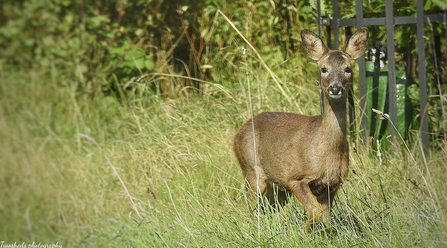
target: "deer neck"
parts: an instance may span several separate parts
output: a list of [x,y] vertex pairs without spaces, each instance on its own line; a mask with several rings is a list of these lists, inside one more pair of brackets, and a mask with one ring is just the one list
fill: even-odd
[[322,138],[329,143],[337,146],[347,144],[346,135],[347,131],[346,100],[339,99],[337,100],[330,99],[325,98],[324,108],[324,112],[322,116],[321,131]]

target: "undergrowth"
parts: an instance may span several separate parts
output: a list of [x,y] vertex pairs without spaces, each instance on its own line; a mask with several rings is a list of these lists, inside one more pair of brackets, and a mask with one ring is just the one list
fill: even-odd
[[[1,180],[0,207],[0,239],[6,243],[23,242],[58,243],[65,246],[141,246],[234,247],[288,247],[292,246],[309,247],[323,246],[344,247],[438,247],[447,245],[445,220],[446,194],[443,176],[446,172],[447,152],[444,144],[432,147],[430,156],[425,158],[418,143],[409,145],[415,161],[398,141],[393,150],[383,150],[380,155],[354,136],[351,140],[351,157],[350,174],[336,198],[332,221],[333,235],[317,232],[306,233],[302,228],[306,220],[303,208],[294,199],[280,211],[259,215],[256,202],[244,193],[242,175],[232,152],[231,143],[236,131],[249,116],[246,86],[243,78],[232,89],[210,84],[207,93],[188,93],[177,99],[165,99],[153,93],[143,94],[120,103],[113,97],[85,97],[75,94],[74,88],[48,88],[40,82],[47,80],[45,74],[34,71],[1,73],[0,84],[0,147],[2,154],[0,165]],[[254,113],[267,110],[284,111],[314,114],[319,113],[316,86],[290,88],[292,103],[286,102],[265,73],[252,74]]]

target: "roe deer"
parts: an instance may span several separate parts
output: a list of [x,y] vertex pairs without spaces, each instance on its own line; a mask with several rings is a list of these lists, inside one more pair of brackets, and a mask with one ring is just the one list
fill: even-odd
[[330,50],[317,35],[305,29],[301,33],[302,43],[309,57],[317,62],[321,72],[321,86],[324,93],[324,114],[317,116],[306,116],[298,114],[281,112],[267,112],[259,114],[245,124],[236,135],[234,141],[234,150],[246,181],[253,191],[265,195],[271,204],[275,204],[275,198],[282,206],[287,200],[287,193],[291,192],[305,208],[308,218],[307,228],[311,227],[312,223],[321,221],[327,226],[330,221],[330,209],[336,192],[348,174],[349,156],[349,149],[346,137],[347,127],[346,105],[349,86],[352,80],[352,67],[356,59],[362,55],[367,44],[368,28],[361,28],[347,42],[343,50]]

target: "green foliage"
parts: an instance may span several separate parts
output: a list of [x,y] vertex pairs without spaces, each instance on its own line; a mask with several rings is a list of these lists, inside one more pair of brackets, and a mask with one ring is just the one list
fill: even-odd
[[[227,14],[234,24],[261,53],[265,60],[274,63],[295,57],[299,51],[298,34],[302,28],[297,22],[307,23],[308,18],[314,18],[314,11],[303,3],[296,5],[292,2],[200,1],[181,0],[175,1],[133,1],[129,2],[113,1],[97,1],[93,4],[71,1],[29,0],[24,2],[12,1],[2,1],[0,7],[4,14],[0,21],[0,52],[6,64],[44,70],[51,74],[55,81],[64,81],[69,78],[75,78],[76,86],[81,94],[121,94],[117,88],[121,87],[133,77],[149,73],[177,74],[231,85],[238,81],[238,77],[230,77],[229,71],[238,70],[241,66],[241,48],[247,46],[225,20],[217,14],[217,10]],[[168,83],[181,86],[172,88],[178,91],[192,84],[190,80],[174,80],[170,78]],[[160,84],[161,92],[170,95],[169,87],[163,86],[158,78],[149,83]],[[304,63],[296,60],[299,66]],[[101,76],[107,80],[98,80]]]

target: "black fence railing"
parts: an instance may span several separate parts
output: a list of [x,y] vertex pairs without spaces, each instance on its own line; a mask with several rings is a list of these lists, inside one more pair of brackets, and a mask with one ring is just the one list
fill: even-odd
[[[340,14],[337,0],[332,0],[332,5],[333,15],[332,19],[321,16],[321,10],[320,0],[317,0],[318,32],[321,32],[321,27],[325,26],[328,33],[327,44],[334,49],[339,49],[339,27],[346,27],[381,26],[386,26],[386,49],[388,81],[387,90],[388,113],[392,122],[396,125],[398,116],[396,70],[395,52],[394,29],[395,25],[401,25],[416,24],[417,31],[416,36],[417,41],[418,75],[420,100],[419,104],[420,112],[420,134],[425,153],[428,154],[429,140],[429,129],[427,112],[428,102],[428,89],[426,77],[425,51],[424,44],[424,26],[426,22],[436,23],[442,22],[446,23],[447,17],[447,11],[437,14],[424,15],[424,0],[418,0],[416,8],[416,16],[394,16],[393,9],[393,1],[386,0],[385,13],[385,17],[379,18],[364,18],[362,0],[356,0],[356,17],[351,19],[340,19]],[[366,114],[367,96],[368,95],[366,81],[367,75],[365,57],[362,56],[358,61],[359,65],[359,82],[361,117],[362,135],[365,141],[369,134],[368,125],[368,118]],[[351,126],[353,129],[354,111],[354,103],[351,89],[348,101],[349,103]],[[397,135],[396,130],[391,129],[392,137]],[[447,26],[446,24],[445,37],[447,40]],[[349,30],[345,35],[350,35]]]

